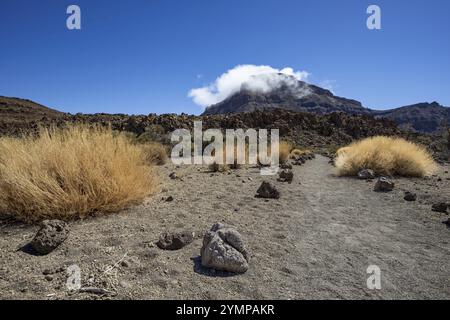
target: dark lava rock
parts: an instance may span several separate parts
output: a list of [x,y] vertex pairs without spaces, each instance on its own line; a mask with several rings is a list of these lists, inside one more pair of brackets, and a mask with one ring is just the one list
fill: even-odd
[[416,194],[412,192],[406,191],[404,196],[404,200],[409,201],[416,201],[417,197],[417,195]]
[[373,170],[369,169],[364,169],[358,172],[358,178],[361,179],[374,179],[375,177],[375,172]]
[[450,218],[445,221],[442,223],[446,224],[449,229],[450,229]]
[[292,165],[291,164],[283,163],[284,164],[280,164],[280,168],[283,169],[291,170],[292,169]]
[[33,239],[30,244],[34,250],[43,255],[50,253],[66,240],[69,232],[67,224],[65,222],[58,220],[44,220],[41,225],[41,227]]
[[179,178],[177,174],[175,172],[171,172],[169,175],[170,178],[174,180]]
[[183,231],[185,232],[175,233],[171,233],[167,232],[160,235],[159,240],[157,243],[158,247],[164,250],[178,250],[189,244],[193,241],[193,236],[192,232]]
[[432,205],[432,211],[443,213],[446,213],[447,211],[448,204],[446,203],[440,202],[442,203],[436,203]]
[[286,182],[291,183],[293,179],[294,174],[293,173],[291,170],[284,170],[280,172],[279,175],[278,181],[282,182]]
[[379,192],[388,192],[393,190],[395,185],[391,180],[386,177],[380,177],[375,184],[374,189],[374,191]]
[[279,191],[277,190],[275,186],[274,186],[270,183],[266,181],[263,181],[260,187],[258,188],[256,196],[262,198],[275,199],[279,199],[280,195]]

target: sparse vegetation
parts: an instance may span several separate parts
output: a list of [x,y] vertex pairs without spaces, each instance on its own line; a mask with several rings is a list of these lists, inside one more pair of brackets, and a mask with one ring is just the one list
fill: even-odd
[[213,162],[213,163],[209,165],[209,170],[212,172],[225,172],[229,170],[229,166],[226,164],[218,164],[217,162]]
[[0,138],[0,213],[11,215],[21,220],[32,222],[48,218],[68,219],[85,216],[99,212],[108,212],[117,211],[139,202],[156,190],[157,178],[146,160],[148,153],[139,145],[131,143],[130,139],[121,134],[116,134],[109,128],[78,126],[74,125],[64,129],[41,129],[37,136],[28,136],[21,138]]
[[338,150],[335,162],[339,175],[346,176],[351,176],[356,175],[361,169],[373,169],[377,174],[390,175],[395,175],[413,177],[421,177],[431,175],[437,166],[431,156],[425,148],[416,144],[400,138],[393,138],[381,136],[377,136],[358,141]]
[[136,137],[136,141],[139,143],[143,143],[158,142],[164,144],[170,144],[170,139],[167,134],[163,126],[156,124],[151,124],[145,128],[145,132],[144,132],[140,134]]
[[168,157],[166,147],[159,143],[155,142],[147,142],[149,143],[144,143],[139,145],[142,150],[143,150],[145,158],[148,164],[153,165],[164,165],[167,161]]
[[289,142],[285,141],[281,141],[279,144],[279,162],[282,163],[286,163],[289,159],[291,152],[292,148],[293,150],[293,145]]
[[290,153],[290,158],[292,159],[296,159],[304,155],[307,155],[312,154],[312,151],[308,149],[302,149],[294,148]]

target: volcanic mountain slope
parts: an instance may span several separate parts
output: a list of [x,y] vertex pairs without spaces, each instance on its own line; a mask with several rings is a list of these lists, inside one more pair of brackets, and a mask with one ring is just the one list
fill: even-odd
[[283,85],[266,93],[262,92],[257,92],[248,90],[244,87],[238,92],[223,101],[209,107],[204,111],[203,115],[220,114],[242,112],[249,112],[257,110],[265,110],[278,108],[292,111],[309,112],[320,114],[335,112],[344,112],[350,114],[371,114],[370,110],[363,107],[361,103],[357,101],[336,96],[328,90],[296,80],[295,87]]
[[203,115],[249,112],[256,110],[282,109],[294,111],[309,112],[319,114],[323,114],[337,112],[343,112],[353,115],[372,115],[376,117],[382,117],[390,119],[394,121],[401,127],[420,132],[432,133],[436,133],[442,128],[450,124],[450,108],[445,107],[440,105],[436,102],[430,103],[422,103],[383,111],[373,110],[363,107],[360,102],[353,100],[336,96],[330,91],[286,76],[286,85],[275,88],[268,92],[254,91],[249,90],[243,85],[240,91],[230,96],[221,102],[207,107]]
[[59,118],[64,115],[64,113],[54,110],[29,100],[0,96],[0,115],[1,119],[15,120],[19,121],[26,120],[39,120],[43,117],[54,118]]
[[378,117],[382,117],[390,119],[397,123],[402,128],[415,130],[413,131],[432,133],[438,131],[442,128],[450,126],[450,108],[443,106],[436,102],[431,103],[421,103],[385,111],[372,111]]
[[66,114],[49,108],[29,100],[14,98],[0,96],[0,135],[4,134],[13,135],[18,135],[24,132],[28,132],[32,129],[36,129],[40,125],[44,125],[56,122],[62,121],[68,117]]

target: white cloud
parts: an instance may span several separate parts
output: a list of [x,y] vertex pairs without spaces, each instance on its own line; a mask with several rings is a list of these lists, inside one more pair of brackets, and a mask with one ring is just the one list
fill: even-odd
[[[298,89],[298,84],[297,80],[306,81],[309,75],[307,71],[294,71],[294,69],[289,67],[281,69],[277,69],[270,66],[243,65],[239,65],[229,70],[220,76],[212,83],[207,86],[190,90],[188,96],[197,104],[206,107],[224,100],[233,94],[243,89],[249,90],[255,92],[261,92],[266,93],[283,85],[293,86]],[[301,94],[306,94],[304,87]]]

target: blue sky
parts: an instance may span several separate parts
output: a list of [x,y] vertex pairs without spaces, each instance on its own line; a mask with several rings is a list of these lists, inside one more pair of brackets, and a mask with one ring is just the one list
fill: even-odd
[[[203,109],[186,96],[190,89],[206,85],[228,70],[239,64],[269,65],[275,68],[291,67],[295,70],[306,70],[311,74],[309,81],[318,84],[331,84],[336,94],[361,101],[367,108],[384,109],[425,101],[437,101],[450,107],[450,0],[400,0],[390,1],[340,0],[185,0],[132,0],[126,1],[86,0],[44,0],[36,1],[14,0],[0,0],[0,95],[28,98],[63,111],[91,113],[96,112],[141,114],[156,113],[200,113]],[[371,31],[366,28],[366,10],[369,4],[378,4],[382,11],[382,30]],[[82,13],[82,30],[71,31],[66,28],[66,7],[71,4],[79,5]]]

